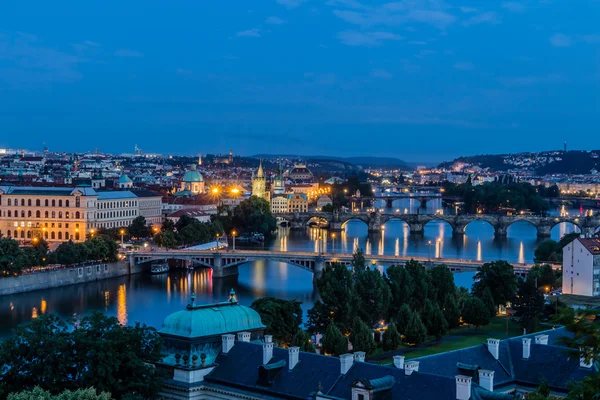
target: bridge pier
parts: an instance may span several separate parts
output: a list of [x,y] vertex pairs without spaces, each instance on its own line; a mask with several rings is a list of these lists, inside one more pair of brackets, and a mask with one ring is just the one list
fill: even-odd
[[393,203],[394,199],[386,199],[386,207],[389,208],[393,208]]
[[420,208],[422,209],[426,209],[427,205],[428,199],[424,197],[420,197],[422,198],[419,198],[420,204]]
[[228,267],[223,266],[223,257],[221,253],[213,253],[214,261],[212,276],[214,278],[222,278],[239,274],[237,265]]
[[325,267],[325,260],[323,256],[317,256],[315,259],[314,269],[313,274],[313,282],[314,282],[322,276],[323,271]]
[[494,225],[494,236],[497,237],[506,237],[507,235],[507,229],[508,227],[502,224],[498,225]]
[[585,237],[591,237],[595,234],[596,230],[596,228],[595,227],[591,227],[587,226],[589,227],[581,227],[581,234],[585,235]]
[[424,224],[420,223],[409,223],[410,233],[412,235],[424,235]]
[[452,232],[453,236],[462,236],[465,234],[466,230],[466,225],[452,225]]
[[340,232],[343,230],[342,225],[344,223],[342,223],[338,221],[330,221],[329,224],[329,231],[334,232]]
[[548,224],[543,224],[545,225],[541,225],[537,226],[537,234],[538,238],[547,238],[551,236],[551,232],[552,226]]

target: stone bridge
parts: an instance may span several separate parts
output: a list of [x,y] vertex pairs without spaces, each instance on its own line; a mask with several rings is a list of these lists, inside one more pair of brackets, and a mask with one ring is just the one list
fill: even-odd
[[[339,254],[329,253],[297,252],[257,251],[248,250],[224,251],[216,252],[212,250],[159,250],[134,252],[128,253],[131,267],[171,260],[181,260],[192,265],[199,265],[213,269],[213,277],[224,277],[238,274],[238,265],[245,263],[260,260],[280,261],[313,272],[315,278],[320,276],[325,266],[338,261],[349,266],[353,258],[353,254],[343,253]],[[371,255],[366,254],[365,259],[373,265],[404,265],[411,260],[419,261],[427,267],[444,264],[453,272],[474,271],[483,264],[483,261],[436,258],[384,255]],[[532,264],[513,264],[516,274],[525,276]]]
[[399,220],[404,222],[409,226],[411,234],[423,234],[425,225],[431,221],[438,220],[447,222],[451,227],[454,235],[463,235],[468,224],[475,221],[484,221],[490,224],[494,229],[494,234],[499,237],[506,236],[508,227],[516,222],[523,221],[528,222],[536,228],[538,237],[549,237],[553,227],[564,222],[570,223],[577,226],[584,235],[593,235],[600,226],[600,217],[561,217],[518,215],[511,216],[507,215],[479,214],[451,215],[427,214],[396,214],[374,213],[307,213],[297,213],[275,214],[280,223],[285,222],[293,229],[304,229],[312,223],[320,222],[327,225],[331,231],[341,231],[347,222],[353,220],[362,220],[368,227],[369,232],[380,232],[385,223],[391,220]]
[[418,200],[421,208],[426,208],[428,200],[442,199],[442,195],[439,193],[390,193],[390,194],[361,197],[361,200],[368,200],[372,202],[382,200],[386,202],[386,208],[393,208],[393,202],[397,200],[403,200],[407,199],[414,200]]

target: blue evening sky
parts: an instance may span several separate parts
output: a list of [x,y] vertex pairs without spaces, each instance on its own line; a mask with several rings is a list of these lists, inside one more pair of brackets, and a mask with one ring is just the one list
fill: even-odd
[[391,156],[411,161],[435,161],[471,154],[528,151],[561,148],[566,139],[571,149],[598,149],[600,128],[600,0],[445,1],[441,0],[264,0],[254,1],[170,0],[114,0],[5,1],[0,5],[0,147],[41,149],[44,141],[51,150],[131,152],[135,143],[148,152],[191,154],[233,151],[238,154],[274,153]]

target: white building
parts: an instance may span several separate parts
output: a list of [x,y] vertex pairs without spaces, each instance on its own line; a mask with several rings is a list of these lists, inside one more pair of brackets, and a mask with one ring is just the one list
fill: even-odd
[[287,196],[283,195],[279,195],[272,198],[271,199],[271,211],[273,214],[286,213],[289,211],[288,206],[288,200]]
[[571,294],[589,296],[600,296],[600,239],[594,238],[578,238],[563,248],[563,294]]

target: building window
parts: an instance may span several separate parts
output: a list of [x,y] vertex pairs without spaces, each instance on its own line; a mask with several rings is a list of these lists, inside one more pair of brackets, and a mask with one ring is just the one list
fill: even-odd
[[25,206],[25,199],[21,199],[21,206]]
[[70,205],[70,204],[69,200],[66,200],[65,203],[65,207],[69,207]]
[[75,214],[75,218],[78,219],[80,219],[80,213],[78,210]]
[[63,214],[62,216],[62,211],[59,211],[58,213],[58,217],[61,218],[62,218]]
[[31,207],[32,203],[31,199],[28,199],[28,206]]
[[39,210],[37,210],[36,213],[36,218],[40,218],[41,214]]
[[75,200],[76,206],[78,209],[80,206],[80,198],[78,195]]
[[57,216],[56,215],[55,211],[52,211],[51,216],[53,219]]
[[69,212],[67,212],[69,211],[65,212],[65,218],[68,219],[69,217]]
[[38,206],[39,208],[40,204],[40,199],[36,199],[36,206]]
[[25,218],[25,212],[23,209],[21,212],[21,217],[24,218]]
[[10,206],[12,205],[12,202],[10,198],[9,197],[7,205]]
[[56,205],[56,201],[53,199],[51,203],[52,207],[55,207]]
[[49,212],[47,211],[46,210],[44,214],[46,219],[47,218],[49,217]]
[[11,217],[11,210],[8,210],[8,217]]
[[79,232],[76,232],[75,235],[75,240],[79,240],[80,239],[80,235]]
[[62,207],[62,199],[59,199],[58,204],[59,207]]
[[45,207],[48,207],[49,206],[49,202],[48,199],[45,199]]

